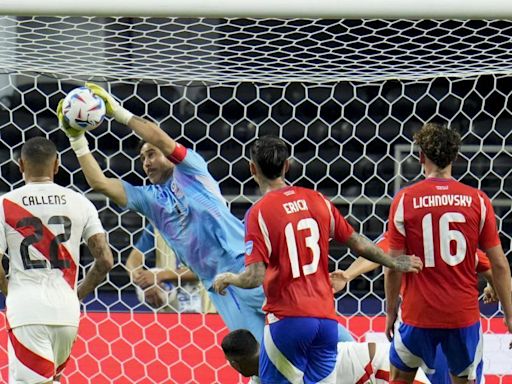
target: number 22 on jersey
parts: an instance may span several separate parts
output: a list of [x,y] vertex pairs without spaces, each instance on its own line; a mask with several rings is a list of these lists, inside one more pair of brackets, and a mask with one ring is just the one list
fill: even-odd
[[[31,260],[28,247],[48,239],[44,239],[44,225],[40,218],[34,216],[30,216],[20,219],[16,224],[16,228],[32,228],[32,234],[24,237],[20,245],[20,252],[23,263],[24,269],[35,269],[46,268],[47,264],[46,260]],[[59,244],[68,241],[71,235],[71,220],[65,216],[51,216],[48,221],[48,225],[62,225],[64,232],[54,237],[51,241],[49,247],[49,259],[51,268],[59,268],[57,269],[69,268],[70,264],[69,260],[63,260],[59,258]]]
[[300,277],[301,268],[300,267],[299,258],[296,235],[295,236],[295,231],[308,231],[309,235],[305,239],[305,244],[312,252],[313,258],[311,263],[302,266],[302,272],[304,276],[314,274],[317,270],[320,257],[320,248],[319,244],[320,234],[318,224],[313,218],[305,218],[298,221],[295,228],[294,223],[288,223],[285,228],[285,234],[288,252],[292,273],[292,277],[296,278]]

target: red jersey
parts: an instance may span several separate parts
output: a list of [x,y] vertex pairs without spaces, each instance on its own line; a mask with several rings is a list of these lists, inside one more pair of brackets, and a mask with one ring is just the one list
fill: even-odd
[[391,207],[389,219],[389,244],[391,249],[403,250],[408,254],[416,255],[422,259],[424,268],[419,274],[404,274],[402,314],[404,323],[418,327],[431,328],[459,328],[468,326],[480,320],[475,254],[479,245],[484,251],[500,244],[493,208],[488,197],[483,192],[451,179],[428,178],[400,191],[394,199]]
[[300,187],[287,187],[266,193],[247,213],[245,222],[246,228],[246,266],[258,262],[264,262],[267,267],[263,286],[267,301],[262,309],[279,317],[293,316],[302,317],[335,318],[334,298],[329,276],[328,263],[329,239],[334,238],[344,244],[352,234],[353,229],[331,202],[318,192]]

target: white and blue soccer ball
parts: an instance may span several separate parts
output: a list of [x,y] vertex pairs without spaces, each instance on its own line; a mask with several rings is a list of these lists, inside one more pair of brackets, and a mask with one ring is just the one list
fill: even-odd
[[104,119],[106,110],[104,101],[89,89],[85,87],[80,87],[72,90],[64,99],[62,110],[65,121],[74,129],[89,131],[99,126]]

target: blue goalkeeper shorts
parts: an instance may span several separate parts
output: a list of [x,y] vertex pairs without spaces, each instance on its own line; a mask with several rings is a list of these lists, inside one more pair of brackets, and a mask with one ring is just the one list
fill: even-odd
[[262,308],[265,298],[262,286],[251,289],[244,289],[233,286],[229,286],[226,290],[226,295],[221,295],[209,290],[208,293],[216,309],[229,330],[246,329],[250,331],[260,344],[263,338],[263,331],[265,323],[265,315]]

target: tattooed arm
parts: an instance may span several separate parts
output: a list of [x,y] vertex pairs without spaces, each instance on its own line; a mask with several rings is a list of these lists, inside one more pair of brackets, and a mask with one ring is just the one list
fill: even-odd
[[416,256],[400,255],[393,258],[384,252],[377,246],[359,234],[354,232],[348,240],[346,244],[354,253],[371,261],[400,272],[418,272],[421,270],[422,266],[421,260]]
[[245,271],[239,274],[229,273],[224,273],[217,275],[213,284],[213,287],[216,292],[221,294],[225,294],[225,290],[229,285],[233,285],[242,288],[248,289],[260,286],[263,282],[266,270],[266,265],[262,262],[257,262],[246,267]]
[[78,296],[81,301],[84,298],[94,290],[104,279],[113,266],[113,258],[111,250],[107,243],[105,233],[99,233],[90,237],[88,241],[88,247],[94,259],[94,263],[85,276],[78,288]]

